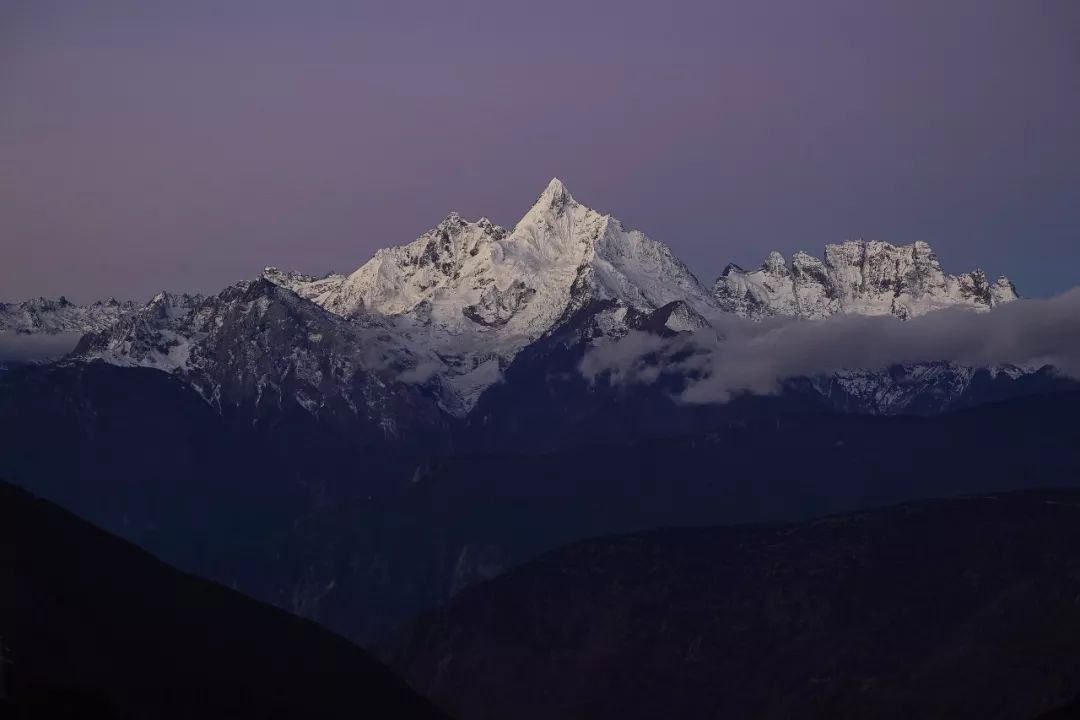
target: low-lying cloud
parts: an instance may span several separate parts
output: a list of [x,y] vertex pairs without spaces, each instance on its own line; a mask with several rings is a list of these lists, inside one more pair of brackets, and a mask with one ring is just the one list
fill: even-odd
[[893,317],[837,316],[824,320],[806,321],[773,318],[759,323],[732,316],[715,318],[713,328],[668,339],[637,331],[617,341],[604,342],[586,353],[579,370],[591,381],[605,375],[612,383],[651,384],[667,373],[689,377],[680,399],[693,403],[725,402],[736,392],[776,393],[785,379],[822,375],[844,370],[878,370],[896,364],[948,362],[971,367],[1034,366],[1051,365],[1064,375],[1080,379],[1080,287],[1048,300],[1022,300],[982,313],[961,309],[942,310],[904,322]]
[[80,332],[41,333],[29,334],[9,332],[0,332],[0,363],[26,363],[43,362],[60,358],[73,350],[82,336]]

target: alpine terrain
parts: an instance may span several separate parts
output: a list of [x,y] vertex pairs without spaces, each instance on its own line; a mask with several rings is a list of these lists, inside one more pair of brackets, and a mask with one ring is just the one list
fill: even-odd
[[[244,281],[212,297],[161,293],[140,309],[110,302],[83,308],[44,301],[7,309],[6,326],[20,332],[76,329],[89,334],[73,353],[77,360],[157,368],[186,379],[212,404],[221,403],[231,384],[243,386],[243,404],[295,403],[314,414],[347,411],[382,422],[390,434],[403,421],[386,408],[415,391],[434,399],[440,413],[453,418],[468,418],[486,391],[507,380],[509,369],[523,352],[562,334],[559,344],[589,346],[600,338],[618,338],[634,328],[666,333],[697,330],[728,313],[757,319],[776,315],[815,319],[836,314],[892,315],[904,319],[952,306],[985,311],[1019,297],[1006,277],[991,283],[982,271],[947,276],[925,242],[899,247],[879,242],[851,242],[826,247],[824,262],[798,252],[789,265],[775,252],[759,270],[746,272],[731,264],[708,291],[668,247],[578,202],[556,178],[517,224],[509,231],[485,218],[471,222],[454,213],[412,243],[383,250],[351,274],[316,277],[268,267],[257,281]],[[922,366],[902,368],[852,368],[835,376],[814,379],[807,387],[832,404],[871,413],[936,410],[966,403],[965,394],[981,381],[979,368]],[[258,341],[260,359],[243,360],[221,344],[229,337],[242,342],[250,332],[262,332],[246,317],[253,313],[276,325]],[[1002,385],[1043,368],[990,368],[981,374]],[[277,310],[294,317],[289,325],[278,325]]]
[[[1076,384],[1048,365],[976,367],[929,357],[925,363],[846,369],[780,379],[773,394],[736,393],[725,403],[686,403],[679,396],[696,371],[664,372],[654,344],[691,337],[722,344],[733,321],[755,328],[782,321],[816,328],[829,315],[883,314],[902,324],[944,308],[990,314],[1018,297],[1008,280],[989,281],[980,271],[948,276],[926,244],[847,243],[827,248],[823,263],[798,253],[789,265],[776,254],[757,272],[728,268],[710,291],[667,246],[577,201],[561,182],[553,179],[513,228],[453,214],[408,244],[381,250],[352,273],[317,276],[273,268],[209,295],[162,292],[143,305],[106,302],[80,308],[64,301],[5,306],[0,340],[80,333],[64,358],[10,368],[0,376],[0,473],[171,562],[321,623],[353,639],[373,641],[412,616],[545,550],[585,537],[671,525],[798,519],[931,494],[1030,486],[1040,477],[1070,478],[1073,465],[1062,460],[1076,426],[1065,413],[1029,405],[1047,392],[1064,399]],[[641,368],[654,382],[625,385],[609,373],[586,377],[582,364],[596,349],[645,347]],[[1019,436],[1030,438],[1027,471],[1017,474],[1014,455],[990,459],[979,449],[991,437],[1008,449]],[[1054,426],[1032,425],[1032,417],[1056,418]]]

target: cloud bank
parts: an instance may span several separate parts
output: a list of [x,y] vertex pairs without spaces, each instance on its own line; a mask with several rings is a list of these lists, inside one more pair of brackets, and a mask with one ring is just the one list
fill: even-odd
[[603,376],[614,383],[651,384],[667,373],[689,378],[679,398],[690,403],[726,402],[735,392],[775,393],[785,379],[827,374],[843,370],[878,370],[896,364],[946,362],[975,367],[1021,366],[1038,368],[1049,364],[1068,377],[1080,378],[1080,287],[1049,300],[1020,300],[984,313],[961,309],[946,309],[904,322],[892,317],[839,316],[816,321],[777,319],[755,322],[732,316],[714,319],[713,328],[668,339],[638,331],[618,340],[601,343],[587,353],[579,369],[592,382]]

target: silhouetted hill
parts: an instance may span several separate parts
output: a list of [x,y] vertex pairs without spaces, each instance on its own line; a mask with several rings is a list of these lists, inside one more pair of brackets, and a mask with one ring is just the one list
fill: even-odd
[[56,507],[0,481],[0,634],[5,650],[4,678],[10,715],[29,717],[203,718],[260,718],[369,717],[434,718],[443,716],[367,653],[319,626],[257,602],[218,585],[175,570],[128,543],[95,528]]
[[387,646],[387,657],[417,687],[462,719],[567,717],[582,718],[1033,718],[1050,711],[1066,714],[1080,691],[1080,491],[1063,489],[920,502],[794,525],[675,529],[587,541],[554,551],[498,578],[463,591],[445,607],[425,616]]

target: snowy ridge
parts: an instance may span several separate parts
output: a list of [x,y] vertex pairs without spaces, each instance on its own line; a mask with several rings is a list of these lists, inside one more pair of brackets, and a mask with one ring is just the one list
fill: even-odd
[[103,360],[113,364],[157,368],[185,379],[211,404],[223,412],[246,406],[257,415],[267,407],[279,409],[292,402],[314,416],[324,412],[362,416],[388,434],[397,432],[398,405],[407,404],[411,390],[394,379],[420,364],[379,321],[340,318],[291,291],[264,278],[235,284],[213,297],[160,295],[138,312],[102,333],[87,335],[73,354],[81,360]]
[[89,333],[80,341],[73,354],[77,356],[94,357],[119,365],[154,367],[171,373],[186,367],[192,345],[198,337],[191,328],[192,313],[205,300],[201,295],[175,294],[162,291],[153,297],[149,302],[101,331]]
[[138,305],[132,302],[120,302],[111,298],[83,306],[74,304],[62,296],[56,300],[37,298],[18,303],[0,303],[0,332],[12,332],[24,334],[38,333],[91,332],[103,330],[121,318],[135,311]]
[[921,241],[901,247],[878,241],[850,241],[841,244],[827,245],[823,261],[802,252],[794,253],[789,267],[780,253],[773,252],[759,269],[747,271],[734,265],[728,266],[715,284],[713,294],[722,309],[752,318],[779,315],[806,318],[821,318],[840,313],[871,315],[892,315],[906,319],[947,307],[959,306],[985,310],[1019,297],[1013,284],[1003,276],[992,284],[982,270],[956,275],[945,274],[929,245]]
[[304,298],[321,304],[333,292],[344,282],[345,276],[339,274],[331,273],[321,276],[313,276],[296,272],[279,270],[275,267],[268,266],[263,271],[261,276],[272,283],[290,290]]

